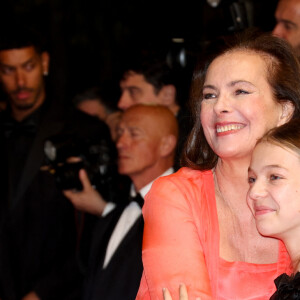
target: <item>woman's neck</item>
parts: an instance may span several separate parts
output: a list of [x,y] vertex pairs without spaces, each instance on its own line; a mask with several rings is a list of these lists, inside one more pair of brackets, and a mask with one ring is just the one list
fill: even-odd
[[250,163],[250,158],[244,159],[234,160],[230,160],[220,159],[220,157],[215,168],[215,171],[218,175],[228,179],[231,181],[238,182],[243,182],[246,177],[247,179],[248,170]]
[[222,203],[232,211],[239,218],[244,218],[251,219],[251,212],[247,204],[246,198],[249,187],[248,180],[248,169],[250,162],[250,158],[248,159],[233,160],[229,160],[219,159],[219,160],[214,170],[215,184],[216,194],[220,195],[219,199]]

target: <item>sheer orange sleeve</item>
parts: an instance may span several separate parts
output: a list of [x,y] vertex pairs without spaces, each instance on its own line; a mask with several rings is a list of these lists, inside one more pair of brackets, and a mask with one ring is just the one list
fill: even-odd
[[162,292],[163,286],[168,288],[174,300],[178,299],[178,291],[180,283],[185,283],[188,289],[189,296],[189,300],[193,300],[199,297],[204,300],[208,299],[212,299],[210,283],[208,272],[198,231],[200,217],[197,213],[197,209],[191,205],[190,201],[200,201],[201,195],[193,194],[193,191],[187,192],[182,190],[176,183],[166,177],[157,180],[146,197],[143,212],[145,222],[143,246],[143,257],[144,271],[139,292],[136,299],[140,300],[153,299],[151,300],[163,299]]

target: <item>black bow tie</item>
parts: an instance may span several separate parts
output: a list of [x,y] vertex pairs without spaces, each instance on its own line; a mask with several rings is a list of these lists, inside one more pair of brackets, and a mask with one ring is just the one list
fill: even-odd
[[137,193],[136,196],[130,196],[129,199],[130,201],[134,201],[134,202],[138,203],[138,205],[142,208],[144,204],[144,200],[142,196],[141,197],[140,193]]
[[37,126],[36,122],[32,119],[28,119],[22,122],[18,122],[12,119],[4,122],[3,125],[4,130],[4,134],[6,138],[9,138],[13,136],[24,135],[22,134],[29,135],[33,135],[35,134],[37,130]]

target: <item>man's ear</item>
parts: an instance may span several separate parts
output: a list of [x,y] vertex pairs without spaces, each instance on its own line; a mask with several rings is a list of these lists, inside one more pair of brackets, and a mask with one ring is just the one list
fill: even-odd
[[286,123],[292,118],[295,108],[294,104],[292,103],[293,102],[288,100],[281,103],[282,107],[282,111],[279,122],[278,126],[282,125]]
[[170,134],[163,137],[162,136],[160,147],[160,151],[161,157],[165,157],[171,154],[174,150],[176,146],[177,140],[175,136]]
[[176,89],[174,85],[168,84],[170,85],[166,85],[160,90],[159,95],[160,96],[162,101],[162,105],[169,107],[169,106],[173,105],[176,101]]
[[44,51],[43,53],[42,51],[41,57],[42,63],[42,67],[43,73],[45,76],[48,75],[49,69],[50,57],[48,52]]

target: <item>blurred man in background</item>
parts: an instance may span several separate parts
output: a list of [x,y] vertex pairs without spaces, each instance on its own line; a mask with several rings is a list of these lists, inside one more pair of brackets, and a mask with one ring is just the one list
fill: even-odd
[[166,62],[159,60],[148,59],[150,60],[144,60],[134,63],[124,71],[123,76],[120,82],[121,96],[118,103],[118,107],[122,110],[126,110],[133,105],[140,103],[146,103],[157,104],[165,106],[175,115],[179,126],[179,132],[178,143],[176,151],[175,166],[176,169],[180,167],[180,158],[183,147],[192,126],[190,114],[185,104],[187,99],[177,99],[179,88],[174,74]]
[[94,87],[87,89],[80,93],[76,94],[73,100],[75,107],[85,113],[96,117],[106,123],[110,129],[111,136],[114,142],[117,137],[117,127],[121,117],[121,113],[113,104],[115,92],[112,86],[107,87],[107,83],[106,86],[100,87]]
[[277,23],[273,30],[272,34],[288,41],[295,50],[299,58],[300,56],[300,0],[279,0],[278,4],[276,9],[275,16]]
[[74,291],[81,286],[82,277],[76,265],[75,255],[77,234],[74,217],[74,210],[72,206],[57,187],[54,177],[47,172],[41,172],[40,167],[45,163],[44,142],[48,137],[58,134],[64,126],[64,117],[46,87],[45,79],[49,72],[50,56],[46,49],[41,36],[34,30],[23,25],[1,30],[0,49],[0,80],[3,90],[7,96],[7,108],[0,113],[0,138],[1,150],[0,161],[1,165],[0,172],[1,201],[0,206],[0,299],[19,300],[69,299],[70,294],[76,299]]

